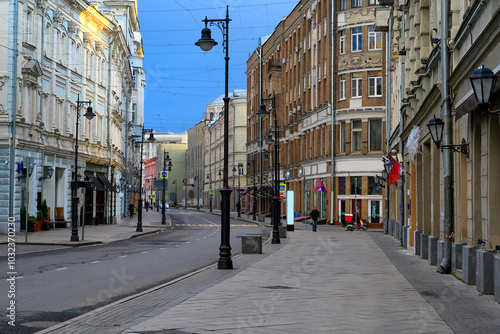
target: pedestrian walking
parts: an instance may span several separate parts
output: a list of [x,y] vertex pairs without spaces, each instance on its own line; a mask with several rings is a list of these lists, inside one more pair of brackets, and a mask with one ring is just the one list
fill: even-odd
[[240,202],[239,200],[236,204],[237,211],[238,213],[238,217],[241,217],[241,207]]
[[133,202],[130,202],[129,206],[129,210],[130,218],[134,217],[133,216],[134,211],[134,207]]
[[317,231],[317,221],[320,215],[319,211],[318,211],[316,206],[314,206],[314,207],[310,214],[312,221],[312,231],[315,232]]
[[147,213],[149,208],[149,203],[147,200],[145,206],[145,207]]

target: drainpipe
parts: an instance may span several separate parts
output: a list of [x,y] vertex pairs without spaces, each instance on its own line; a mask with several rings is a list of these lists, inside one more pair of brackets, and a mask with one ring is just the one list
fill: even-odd
[[[404,170],[404,147],[402,135],[403,135],[404,119],[403,114],[406,109],[406,105],[404,100],[405,76],[405,60],[406,56],[401,55],[401,85],[400,89],[401,93],[401,101],[402,105],[399,110],[400,114],[399,127],[399,146],[398,151],[400,152],[402,159],[399,163]],[[402,228],[405,224],[404,220],[405,218],[405,199],[404,195],[405,177],[405,173],[400,173],[399,178],[398,184],[399,208],[399,220]],[[399,238],[398,240],[403,241],[403,235],[405,229],[401,228]],[[402,26],[402,31],[405,31],[405,24],[404,13],[403,11]]]
[[10,60],[8,84],[8,106],[10,122],[9,123],[9,133],[11,133],[10,158],[10,171],[9,194],[9,218],[13,218],[15,213],[14,210],[15,188],[15,172],[16,160],[15,162],[16,154],[16,130],[17,90],[17,76],[18,54],[18,0],[10,0],[9,7],[9,17],[10,27],[8,57]]
[[[390,135],[391,113],[391,74],[390,76],[391,60],[392,39],[393,31],[393,6],[390,6],[389,25],[389,30],[387,35],[386,48],[386,152],[389,153],[390,151]],[[388,233],[389,219],[389,189],[388,182],[386,182],[385,187],[385,206],[384,233]],[[402,70],[403,74],[405,72]]]
[[[441,0],[441,83],[442,87],[441,92],[442,118],[445,124],[443,134],[443,146],[451,145],[452,121],[450,104],[449,85],[449,73],[450,69],[448,43],[448,33],[449,21],[448,17],[449,11],[449,4],[448,0]],[[446,237],[451,235],[453,218],[453,199],[452,176],[452,157],[450,148],[443,150],[444,193],[444,222],[443,227],[444,241],[443,256],[439,268],[442,273],[449,273],[451,270],[451,239]]]
[[[335,177],[335,111],[335,102],[334,82],[335,68],[334,64],[335,58],[334,51],[335,42],[334,44],[335,38],[334,32],[335,30],[335,21],[334,17],[335,11],[335,1],[333,0],[331,2],[331,44],[331,77],[330,75],[331,81],[331,141],[331,172],[330,179],[331,177],[330,190],[330,223],[333,224],[334,222],[334,209],[335,205],[334,201]],[[304,213],[305,216],[305,210]]]
[[[113,51],[112,46],[118,35],[120,31],[117,31],[112,39],[109,43],[108,69],[108,75],[107,103],[107,145],[110,150],[110,158],[108,167],[107,176],[108,180],[112,179],[111,175],[112,163],[112,150],[110,138],[110,127],[111,105],[110,101],[111,89],[111,73],[112,55]],[[105,210],[111,212],[112,212],[112,205],[114,204],[110,201],[109,205],[105,205]],[[108,217],[108,224],[112,224],[112,218],[108,212],[105,212],[105,217]],[[111,197],[108,190],[107,195]]]
[[[261,189],[263,181],[262,168],[262,117],[257,116],[259,121],[259,189]],[[259,57],[259,104],[263,102],[262,89],[263,89],[262,84],[262,56],[263,50],[261,42],[261,39],[259,39],[259,49],[258,53]],[[262,210],[261,198],[258,202],[258,207],[259,207],[258,211],[261,212]],[[257,196],[256,193],[254,189],[254,195]],[[253,208],[255,213],[256,208]],[[258,110],[260,110],[260,104]],[[255,166],[252,167],[255,168]]]

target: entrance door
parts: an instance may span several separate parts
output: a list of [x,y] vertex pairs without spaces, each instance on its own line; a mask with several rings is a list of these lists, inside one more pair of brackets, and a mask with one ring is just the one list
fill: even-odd
[[105,192],[103,191],[97,191],[96,194],[96,219],[95,221],[96,225],[105,223],[104,222],[104,217],[105,197]]
[[361,199],[353,199],[352,201],[351,212],[353,215],[353,222],[354,220],[357,224],[359,221],[359,220],[361,212]]
[[84,211],[85,213],[84,220],[84,224],[87,225],[92,225],[94,224],[93,217],[93,209],[94,195],[94,191],[91,189],[86,189],[85,194],[85,207]]
[[371,201],[371,209],[370,213],[371,217],[371,223],[380,223],[380,201]]

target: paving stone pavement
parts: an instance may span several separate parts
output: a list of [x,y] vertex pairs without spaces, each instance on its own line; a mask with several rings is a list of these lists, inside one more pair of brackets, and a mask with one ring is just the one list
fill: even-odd
[[[283,245],[269,245],[279,249],[242,271],[162,312],[144,316],[138,322],[120,333],[200,333],[212,332],[219,333],[419,333],[452,333],[450,328],[427,302],[409,283],[365,231],[349,232],[338,229],[334,232],[315,233],[303,231],[294,231]],[[426,312],[423,319],[422,310]]]
[[[399,242],[395,239],[379,233],[371,233],[371,237],[408,281],[416,291],[420,293],[450,326],[455,333],[500,333],[500,305],[495,302],[493,295],[484,295],[478,292],[475,285],[467,285],[453,276],[438,273],[435,266],[429,266],[427,260],[423,260],[409,251],[399,246]],[[426,310],[420,310],[424,319],[426,315]]]

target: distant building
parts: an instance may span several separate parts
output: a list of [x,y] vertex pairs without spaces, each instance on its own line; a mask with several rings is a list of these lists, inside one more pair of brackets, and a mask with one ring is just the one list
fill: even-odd
[[[214,203],[220,203],[220,193],[218,190],[222,188],[223,174],[224,150],[224,118],[223,110],[224,104],[222,99],[225,95],[221,95],[211,103],[207,105],[205,116],[203,131],[204,137],[204,165],[204,203],[209,206],[220,208]],[[243,165],[246,171],[246,117],[247,109],[246,90],[234,90],[230,95],[228,129],[228,185],[233,189],[239,185],[243,187],[244,181],[243,176],[238,176],[238,172],[233,172],[234,167],[237,171],[238,165]],[[238,191],[231,192],[231,208],[234,209],[238,198]],[[214,194],[209,194],[212,189]]]

